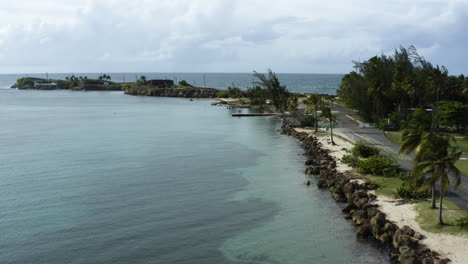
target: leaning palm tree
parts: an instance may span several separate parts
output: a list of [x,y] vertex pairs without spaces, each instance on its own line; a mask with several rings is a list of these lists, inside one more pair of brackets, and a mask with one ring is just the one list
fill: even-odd
[[317,113],[322,104],[322,99],[320,95],[318,94],[311,94],[304,102],[306,106],[306,112],[312,113],[313,111],[314,115],[314,124],[315,132],[319,131],[318,130],[318,118]]
[[461,173],[459,169],[455,166],[455,162],[459,160],[463,152],[459,151],[455,149],[443,157],[432,161],[424,161],[419,163],[414,167],[414,171],[420,175],[424,175],[431,174],[432,176],[428,179],[426,184],[422,188],[423,190],[435,185],[438,180],[440,183],[440,193],[438,222],[441,226],[443,224],[442,209],[443,197],[447,190],[450,183],[450,176],[452,173],[456,181],[455,186],[459,185],[461,181]]
[[322,112],[321,116],[325,117],[329,122],[330,126],[331,138],[331,142],[333,145],[337,145],[336,144],[333,139],[333,127],[336,122],[336,116],[332,114],[331,109],[329,106],[326,106],[322,108]]

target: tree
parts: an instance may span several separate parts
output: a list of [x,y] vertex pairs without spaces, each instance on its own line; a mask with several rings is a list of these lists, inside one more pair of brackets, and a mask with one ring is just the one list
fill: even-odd
[[336,122],[336,116],[332,114],[331,109],[329,106],[325,106],[322,108],[322,112],[321,116],[325,117],[329,122],[330,126],[331,138],[331,142],[333,145],[337,145],[336,144],[333,139],[333,127]]
[[139,82],[145,83],[147,79],[146,76],[144,76],[142,75],[139,80],[141,81]]
[[318,122],[317,113],[322,104],[322,99],[320,95],[318,94],[311,94],[304,102],[306,106],[306,112],[313,113],[314,113],[314,117],[315,119],[314,124],[315,132],[319,131],[318,130]]
[[281,85],[279,80],[275,73],[273,73],[271,69],[268,69],[268,77],[264,74],[258,73],[254,70],[254,77],[259,80],[253,83],[267,90],[271,98],[273,104],[278,111],[283,112],[287,109],[288,100],[289,96],[289,93],[285,85]]
[[[402,144],[400,148],[400,153],[404,153],[408,154],[414,151],[416,152],[415,160],[417,163],[434,161],[435,160],[439,160],[448,155],[448,148],[450,143],[451,137],[447,135],[442,134],[438,134],[432,131],[426,132],[419,130],[407,130],[403,133],[402,140]],[[436,208],[435,189],[435,182],[432,182],[430,187],[431,187],[431,206],[434,210]],[[431,175],[427,174],[428,175],[421,175],[430,179]]]
[[[459,169],[455,166],[455,162],[459,160],[463,152],[454,149],[445,156],[444,157],[433,160],[421,162],[416,165],[414,169],[415,172],[420,173],[420,175],[426,175],[431,174],[432,176],[428,179],[427,183],[423,187],[423,189],[430,186],[434,186],[437,181],[441,182],[440,183],[440,189],[438,222],[441,226],[443,223],[442,211],[443,197],[447,190],[450,183],[450,174],[454,174],[453,175],[456,181],[455,184],[457,187],[461,181],[461,173]],[[450,146],[446,145],[438,147],[447,148]]]
[[444,100],[439,102],[439,118],[440,124],[444,126],[451,127],[455,126],[457,131],[459,130],[461,125],[468,123],[468,107],[462,103],[457,101],[450,101]]
[[294,95],[290,97],[288,101],[288,109],[291,113],[292,115],[296,116],[298,112],[298,97],[295,95]]

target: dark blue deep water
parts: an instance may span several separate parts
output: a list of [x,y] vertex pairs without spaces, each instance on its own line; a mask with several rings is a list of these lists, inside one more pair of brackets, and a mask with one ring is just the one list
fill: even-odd
[[351,223],[343,219],[339,207],[327,192],[303,186],[303,157],[298,143],[294,139],[277,133],[281,121],[272,117],[246,118],[231,118],[231,110],[210,105],[210,100],[189,101],[182,99],[127,96],[120,92],[33,91],[0,88],[0,263],[205,263],[388,263],[386,255],[374,246],[357,240]]

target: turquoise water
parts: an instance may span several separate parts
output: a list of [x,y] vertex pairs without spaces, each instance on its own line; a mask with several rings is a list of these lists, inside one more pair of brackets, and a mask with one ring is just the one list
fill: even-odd
[[[113,80],[119,82],[133,82],[142,75],[146,76],[149,79],[170,79],[176,82],[185,80],[194,85],[211,87],[212,88],[225,89],[229,86],[233,85],[245,89],[251,87],[254,80],[252,73],[161,73],[109,73]],[[289,90],[293,92],[335,94],[343,75],[341,74],[290,74],[278,73],[278,76],[283,84],[285,84]],[[27,76],[31,77],[50,78],[65,79],[65,77],[73,75],[78,76],[87,76],[90,78],[96,78],[101,74],[97,73],[49,73],[48,75],[44,74],[0,74],[0,88],[7,88],[12,86],[18,78]]]
[[297,263],[388,263],[386,255],[374,246],[357,240],[351,223],[343,219],[339,207],[328,193],[302,184],[306,177],[302,172],[304,157],[295,139],[278,134],[280,120],[272,117],[246,118],[232,118],[227,108],[211,106],[208,100],[187,101],[182,99],[127,96],[120,92],[35,91],[2,89],[0,96],[0,263]]

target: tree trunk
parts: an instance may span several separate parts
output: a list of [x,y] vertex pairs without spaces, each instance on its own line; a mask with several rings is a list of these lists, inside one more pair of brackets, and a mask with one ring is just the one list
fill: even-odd
[[333,139],[333,124],[332,120],[330,120],[330,124],[331,138],[331,143],[334,145],[336,145]]
[[436,209],[436,205],[435,190],[435,184],[432,184],[431,189],[432,198],[431,199],[431,207],[432,209]]
[[439,210],[439,219],[438,223],[441,225],[443,225],[442,211],[443,193],[442,195],[442,184],[441,182],[440,191],[440,195]]
[[317,111],[316,109],[314,116],[314,122],[315,128],[315,132],[318,132],[318,124],[317,115]]

